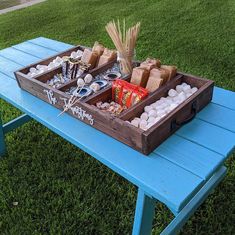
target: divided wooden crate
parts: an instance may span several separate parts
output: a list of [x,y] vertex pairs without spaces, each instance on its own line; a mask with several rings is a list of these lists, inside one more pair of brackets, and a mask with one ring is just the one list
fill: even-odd
[[[98,101],[110,101],[112,92],[111,86],[106,87],[97,94],[92,95],[83,100],[81,100],[68,111],[69,114],[120,141],[141,152],[146,155],[150,153],[166,139],[186,122],[190,121],[196,114],[199,111],[211,101],[213,90],[213,81],[178,72],[177,75],[169,82],[157,90],[149,94],[147,98],[128,109],[124,111],[118,116],[114,116],[97,108],[95,105]],[[193,87],[197,87],[198,91],[188,98],[175,109],[169,113],[156,124],[146,131],[140,129],[133,126],[127,122],[144,112],[144,107],[153,103],[162,97],[166,97],[169,90],[182,83],[185,82]],[[31,66],[37,66],[36,63],[14,73],[21,88],[62,110],[67,103],[70,97],[66,92],[64,91],[72,86],[76,86],[76,79],[65,84],[56,89],[46,84],[47,80],[52,78],[56,74],[61,71],[61,67],[56,68],[49,72],[39,75],[34,78],[29,78],[26,74]],[[112,67],[115,61],[114,61],[94,69],[88,72],[94,76]],[[65,52],[58,54],[59,56],[68,55],[73,51],[79,49],[76,47]],[[53,60],[56,56],[40,62],[38,64],[47,64]],[[127,76],[122,79],[129,80],[131,76]]]

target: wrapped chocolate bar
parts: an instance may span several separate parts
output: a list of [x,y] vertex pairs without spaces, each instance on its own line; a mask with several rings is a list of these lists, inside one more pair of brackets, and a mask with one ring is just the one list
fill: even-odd
[[89,69],[89,65],[82,61],[78,59],[77,60],[67,57],[64,58],[64,62],[62,64],[62,75],[63,77],[71,80],[77,78],[83,74],[83,72],[88,70]]
[[104,50],[105,49],[103,45],[96,41],[92,49],[93,52],[97,52],[96,53],[99,57],[103,54]]
[[137,67],[133,69],[131,79],[131,83],[145,88],[148,80],[149,75],[149,71],[147,69],[139,67]]
[[[79,71],[79,66],[78,63],[74,62],[73,63],[69,57],[66,58],[64,58],[64,63],[62,65],[62,73],[63,77],[65,77],[71,80],[72,79],[73,79],[80,75],[81,71]],[[79,72],[79,75],[78,73]]]
[[112,100],[118,103],[119,103],[119,98],[121,94],[122,90],[122,85],[121,80],[118,79],[112,83]]
[[162,64],[161,69],[167,71],[168,75],[169,73],[167,81],[171,80],[172,78],[176,76],[177,68],[175,66],[163,65]]
[[140,68],[144,68],[148,70],[149,71],[154,68],[160,68],[161,64],[160,60],[156,59],[153,59],[147,58],[146,61],[145,61],[140,64]]
[[106,63],[116,60],[117,56],[117,52],[113,50],[108,50],[110,49],[105,48],[102,55],[99,59],[97,67],[98,66],[100,66]]
[[159,88],[163,83],[163,79],[160,77],[150,76],[148,80],[148,82],[146,86],[146,89],[150,92],[152,92]]
[[96,65],[98,59],[98,55],[97,52],[93,51],[88,50],[90,49],[85,49],[81,59],[82,61],[90,65],[90,69],[94,68]]

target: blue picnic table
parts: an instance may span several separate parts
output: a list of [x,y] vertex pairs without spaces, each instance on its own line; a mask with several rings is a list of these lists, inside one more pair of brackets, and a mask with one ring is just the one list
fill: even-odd
[[117,173],[125,178],[138,187],[138,194],[132,235],[146,235],[151,233],[155,207],[156,202],[164,203],[172,212],[175,216],[171,223],[160,234],[174,234],[178,232],[208,195],[224,177],[226,173],[225,161],[235,148],[235,93],[230,91],[215,87],[212,102],[198,114],[195,119],[180,129],[157,148],[147,157],[107,135],[87,125],[67,114],[57,117],[61,111],[19,88],[13,72],[21,68],[62,51],[69,49],[72,45],[42,37],[40,37],[13,46],[0,51],[0,97],[22,111],[23,115],[5,124],[0,121],[0,155],[3,156],[6,150],[6,145],[4,137],[10,131],[27,122],[32,118],[89,154]]

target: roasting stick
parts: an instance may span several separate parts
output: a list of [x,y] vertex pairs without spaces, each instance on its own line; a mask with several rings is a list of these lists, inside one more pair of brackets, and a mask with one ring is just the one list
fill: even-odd
[[[67,105],[65,106],[64,110],[60,113],[59,113],[57,117],[61,116],[62,114],[69,110],[69,108],[70,108],[74,105],[85,96],[85,94],[79,98],[78,98],[73,94],[70,98]],[[86,85],[84,85],[80,88],[79,89],[80,92],[84,87]]]

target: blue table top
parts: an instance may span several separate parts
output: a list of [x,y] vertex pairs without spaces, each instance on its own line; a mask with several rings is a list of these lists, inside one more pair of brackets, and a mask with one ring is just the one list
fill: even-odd
[[234,149],[235,145],[235,94],[234,92],[215,87],[212,102],[198,114],[195,119],[180,129],[163,143],[147,157],[127,146],[74,118],[67,114],[57,117],[60,111],[52,106],[24,91],[19,88],[15,79],[13,72],[25,66],[68,49],[72,47],[72,45],[41,37],[27,41],[0,51],[0,97],[13,105],[64,138],[85,151],[113,170],[121,175],[137,186],[142,188],[147,193],[165,204],[174,211],[180,211],[222,164]]

